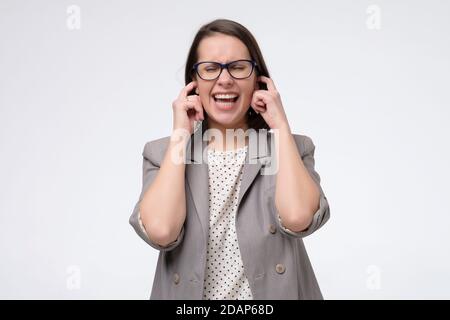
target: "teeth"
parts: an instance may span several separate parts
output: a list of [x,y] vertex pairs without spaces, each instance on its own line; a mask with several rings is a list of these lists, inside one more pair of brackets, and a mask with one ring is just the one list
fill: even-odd
[[235,98],[238,96],[235,94],[217,94],[213,96],[217,99],[230,99]]

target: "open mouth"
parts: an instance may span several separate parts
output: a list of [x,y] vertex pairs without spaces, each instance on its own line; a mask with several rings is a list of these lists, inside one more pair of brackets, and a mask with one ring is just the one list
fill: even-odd
[[219,98],[213,97],[215,101],[215,102],[222,103],[233,103],[237,101],[239,97],[239,96],[234,97],[236,98]]
[[212,95],[214,100],[214,105],[220,110],[227,111],[235,109],[237,105],[237,103],[236,103],[240,97],[238,93],[234,92],[225,92],[221,93],[215,93]]

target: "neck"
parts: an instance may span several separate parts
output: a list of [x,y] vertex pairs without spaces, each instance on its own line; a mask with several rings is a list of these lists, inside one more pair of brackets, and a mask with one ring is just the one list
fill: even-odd
[[[245,147],[248,143],[248,136],[245,134],[248,128],[247,124],[244,122],[237,126],[229,127],[210,121],[209,124],[208,129],[215,129],[212,136],[213,137],[209,138],[208,147],[214,150],[221,151],[236,150],[236,149]],[[217,133],[220,137],[215,137]]]

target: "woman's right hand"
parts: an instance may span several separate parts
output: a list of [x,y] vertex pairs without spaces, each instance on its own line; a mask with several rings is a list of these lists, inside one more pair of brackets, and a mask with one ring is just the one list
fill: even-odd
[[200,100],[200,97],[196,95],[189,95],[187,94],[197,86],[197,81],[192,81],[183,88],[180,93],[176,100],[172,103],[173,113],[173,130],[182,129],[188,130],[189,134],[192,134],[194,130],[194,121],[204,120],[203,107]]

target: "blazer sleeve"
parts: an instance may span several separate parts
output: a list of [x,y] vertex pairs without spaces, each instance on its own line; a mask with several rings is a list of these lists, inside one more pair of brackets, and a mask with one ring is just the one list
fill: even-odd
[[160,168],[153,159],[152,150],[152,142],[147,142],[142,153],[143,159],[143,163],[142,170],[143,168],[142,188],[141,193],[139,199],[134,208],[131,217],[129,218],[129,222],[139,236],[148,244],[152,247],[158,250],[163,251],[169,251],[174,249],[180,244],[184,237],[184,224],[177,239],[173,242],[165,246],[161,246],[153,241],[149,238],[142,222],[139,211],[140,203],[146,191],[150,186],[154,180]]
[[304,230],[299,232],[295,232],[283,226],[281,218],[277,211],[277,223],[282,233],[290,237],[299,238],[303,238],[313,233],[323,226],[330,218],[330,210],[328,201],[320,184],[321,179],[320,176],[315,169],[315,161],[314,156],[315,150],[315,146],[311,138],[306,136],[294,135],[299,151],[303,149],[304,151],[301,157],[305,166],[307,169],[310,175],[318,187],[320,192],[319,206],[318,210],[314,214],[311,224]]

